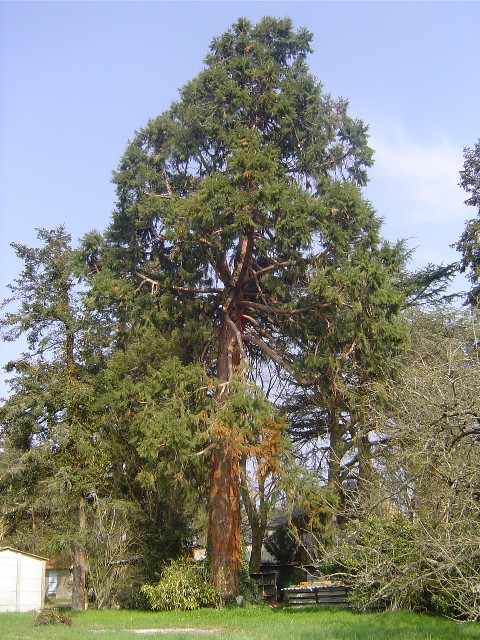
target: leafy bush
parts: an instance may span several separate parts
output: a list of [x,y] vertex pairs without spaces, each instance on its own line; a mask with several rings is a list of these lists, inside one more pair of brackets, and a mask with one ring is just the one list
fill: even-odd
[[156,584],[145,584],[140,591],[147,597],[152,610],[193,610],[205,607],[218,607],[223,603],[220,593],[211,584],[208,568],[183,558],[180,559],[171,561],[171,564],[165,567],[162,573],[160,581]]
[[54,608],[43,608],[37,615],[34,621],[34,626],[42,626],[58,624],[63,624],[71,627],[73,621],[70,616],[61,612]]

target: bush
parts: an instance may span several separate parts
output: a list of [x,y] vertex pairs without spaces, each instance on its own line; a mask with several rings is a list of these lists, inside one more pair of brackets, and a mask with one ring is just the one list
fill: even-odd
[[194,610],[204,607],[217,607],[222,605],[222,599],[220,593],[211,584],[208,568],[183,558],[171,561],[170,565],[166,566],[162,572],[160,581],[156,585],[148,584],[144,585],[141,590],[149,602],[150,606],[153,610]]
[[54,608],[43,608],[37,615],[34,621],[34,626],[39,626],[59,624],[63,624],[71,627],[73,621],[70,616],[61,612]]

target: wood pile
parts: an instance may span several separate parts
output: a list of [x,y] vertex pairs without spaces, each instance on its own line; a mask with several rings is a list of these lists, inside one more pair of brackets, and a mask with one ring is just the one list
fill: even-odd
[[349,606],[347,586],[326,582],[319,583],[305,583],[299,586],[284,588],[283,591],[285,604],[291,606],[298,606],[317,605],[348,608]]

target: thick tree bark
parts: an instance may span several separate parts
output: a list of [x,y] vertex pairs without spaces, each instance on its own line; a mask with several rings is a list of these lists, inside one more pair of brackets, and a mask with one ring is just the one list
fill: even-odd
[[[88,605],[86,589],[86,563],[85,548],[83,542],[75,546],[73,557],[73,577],[72,600],[72,610],[86,610]],[[86,527],[85,500],[82,496],[79,501],[79,531],[81,537],[84,534]]]
[[214,584],[224,595],[238,595],[239,589],[239,572],[241,564],[240,507],[238,454],[227,442],[223,441],[218,444],[211,453],[210,474],[209,528]]
[[[240,501],[239,453],[236,448],[234,433],[230,439],[228,435],[233,425],[218,425],[219,433],[211,433],[214,440],[210,463],[209,516],[209,529],[214,585],[225,595],[239,595],[239,573],[241,566]],[[234,370],[238,367],[239,357],[234,331],[225,318],[221,326],[219,336],[219,349],[217,367],[217,374],[220,385],[218,399],[220,403],[228,401],[228,386]]]

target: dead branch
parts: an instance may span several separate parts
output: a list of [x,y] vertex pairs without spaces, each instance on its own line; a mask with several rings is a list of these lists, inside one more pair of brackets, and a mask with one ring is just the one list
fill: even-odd
[[144,274],[137,272],[134,274],[143,280],[134,291],[137,292],[147,283],[152,285],[152,293],[154,293],[156,289],[160,289],[180,292],[185,293],[199,294],[218,293],[222,293],[224,289],[215,287],[186,287],[171,285],[164,285]]

